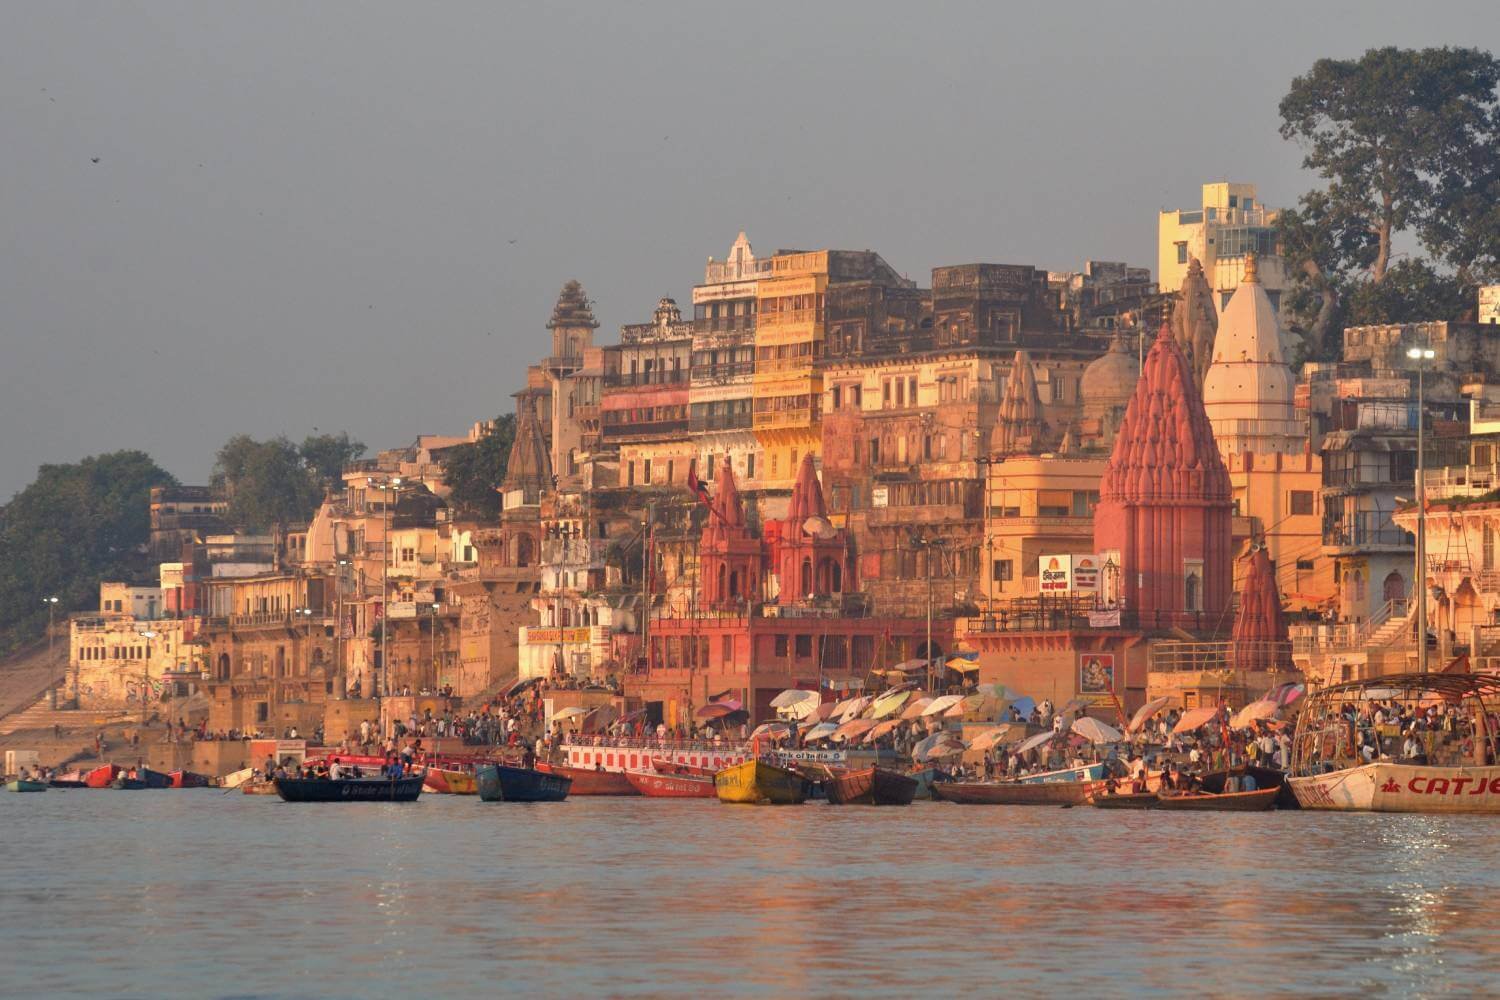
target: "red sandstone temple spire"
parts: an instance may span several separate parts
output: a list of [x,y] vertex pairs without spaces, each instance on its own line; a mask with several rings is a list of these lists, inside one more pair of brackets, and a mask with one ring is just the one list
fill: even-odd
[[1045,429],[1041,416],[1041,401],[1028,353],[1024,350],[1018,350],[1013,361],[1000,404],[999,413],[991,437],[992,452],[997,455],[1035,453],[1042,451]]
[[1166,324],[1151,349],[1128,406],[1101,484],[1101,499],[1095,519],[1095,548],[1114,562],[1118,570],[1118,595],[1127,611],[1137,613],[1142,628],[1191,625],[1212,628],[1229,605],[1232,582],[1231,531],[1232,497],[1228,473],[1215,443],[1192,366]]
[[1232,635],[1235,642],[1234,667],[1243,670],[1264,670],[1283,665],[1278,663],[1275,643],[1286,642],[1288,633],[1282,612],[1279,592],[1275,580],[1274,566],[1264,545],[1257,545],[1248,557],[1249,565],[1242,587],[1240,604]]
[[762,544],[748,529],[742,500],[737,489],[730,461],[727,456],[716,479],[716,489],[700,539],[699,556],[702,567],[702,589],[705,606],[718,610],[729,610],[760,599],[762,570]]

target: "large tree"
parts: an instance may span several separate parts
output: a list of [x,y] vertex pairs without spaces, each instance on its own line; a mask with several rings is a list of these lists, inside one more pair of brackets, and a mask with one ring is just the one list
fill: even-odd
[[149,493],[152,486],[175,484],[175,479],[141,451],[121,451],[85,459],[73,464],[41,466],[36,479],[0,510],[0,651],[11,649],[43,631],[48,615],[43,598],[58,596],[57,613],[97,607],[99,581],[113,579],[152,581],[142,553],[149,539]]
[[229,519],[245,530],[257,531],[309,521],[322,497],[322,485],[306,466],[297,447],[284,436],[259,442],[246,435],[236,435],[219,450],[211,480],[212,485],[223,492],[229,503]]
[[501,506],[498,490],[504,478],[515,435],[515,414],[506,414],[491,422],[478,440],[448,448],[441,455],[445,482],[449,489],[448,503],[466,516],[487,519],[497,517]]
[[1360,220],[1375,240],[1375,253],[1369,264],[1370,280],[1377,284],[1384,282],[1392,262],[1394,235],[1425,224],[1442,213],[1445,203],[1472,192],[1496,157],[1497,85],[1500,81],[1500,61],[1477,49],[1449,48],[1406,50],[1391,47],[1369,50],[1358,60],[1319,59],[1308,73],[1295,79],[1280,105],[1282,137],[1300,142],[1306,150],[1303,165],[1322,176],[1333,211],[1340,216]]
[[347,431],[336,434],[309,435],[298,448],[299,454],[309,471],[323,487],[340,487],[343,470],[352,461],[357,459],[365,453],[367,447],[361,442],[351,439]]

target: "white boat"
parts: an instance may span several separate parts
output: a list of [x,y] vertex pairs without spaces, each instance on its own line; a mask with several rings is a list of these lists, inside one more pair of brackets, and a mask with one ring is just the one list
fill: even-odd
[[238,787],[251,779],[255,772],[253,768],[245,768],[228,774],[223,776],[220,781],[220,786],[224,788],[233,788]]
[[[1499,734],[1487,731],[1490,706],[1500,704],[1500,679],[1486,675],[1428,673],[1385,676],[1328,687],[1310,696],[1299,717],[1288,784],[1303,809],[1433,813],[1500,813],[1500,770],[1494,752]],[[1376,731],[1343,713],[1344,706],[1368,707],[1373,701],[1390,710],[1408,706],[1421,711],[1437,704],[1454,717],[1451,725],[1418,731],[1414,737],[1423,752],[1409,759],[1399,758],[1407,734]],[[1378,758],[1366,763],[1360,749],[1373,744]]]

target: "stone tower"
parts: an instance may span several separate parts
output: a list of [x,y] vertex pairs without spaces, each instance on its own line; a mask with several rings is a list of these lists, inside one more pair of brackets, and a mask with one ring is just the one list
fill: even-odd
[[1276,312],[1259,279],[1256,256],[1248,255],[1244,275],[1224,310],[1214,343],[1212,362],[1203,386],[1203,401],[1221,453],[1226,457],[1247,452],[1258,454],[1279,453],[1301,454],[1307,446],[1306,434],[1294,415],[1294,377],[1283,356],[1282,339]]
[[1020,349],[1015,355],[1001,400],[997,419],[991,435],[991,450],[994,455],[1037,453],[1043,450],[1045,429],[1041,414],[1041,402],[1028,352]]
[[1108,568],[1104,580],[1140,628],[1213,626],[1230,605],[1232,582],[1231,525],[1231,482],[1208,421],[1192,370],[1168,325],[1164,325],[1148,356],[1107,465],[1095,519],[1095,549],[1113,563],[1118,577],[1112,585]]
[[712,610],[731,610],[761,600],[762,545],[747,526],[743,502],[737,490],[730,459],[726,458],[718,472],[715,491],[700,540],[699,555],[701,563],[703,604]]
[[1196,258],[1192,258],[1171,315],[1171,325],[1174,338],[1182,352],[1189,361],[1198,388],[1202,388],[1211,361],[1218,324],[1218,315],[1213,303],[1213,292],[1204,274],[1201,262]]
[[825,597],[858,589],[852,560],[848,559],[849,541],[846,528],[835,529],[828,521],[824,499],[812,457],[809,453],[802,459],[786,518],[777,525],[773,556],[779,584],[779,599],[782,604],[794,604],[808,598]]
[[581,283],[574,278],[565,283],[560,292],[547,328],[552,331],[552,358],[557,359],[581,359],[585,349],[592,346],[593,330],[599,327]]

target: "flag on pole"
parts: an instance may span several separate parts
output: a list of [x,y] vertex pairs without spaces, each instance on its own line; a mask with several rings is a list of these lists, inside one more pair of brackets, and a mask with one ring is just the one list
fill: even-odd
[[686,485],[698,501],[706,506],[711,505],[711,498],[706,485],[696,476],[696,458],[690,462]]

